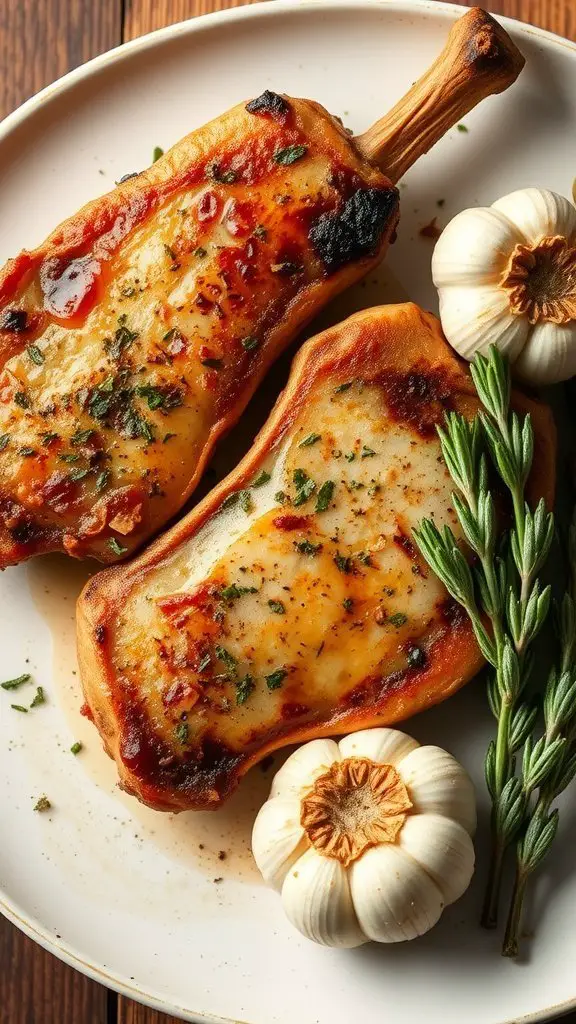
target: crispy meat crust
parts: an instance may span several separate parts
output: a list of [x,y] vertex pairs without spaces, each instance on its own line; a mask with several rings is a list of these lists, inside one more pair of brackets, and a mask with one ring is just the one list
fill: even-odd
[[398,221],[398,192],[383,174],[363,159],[343,127],[317,103],[265,93],[256,100],[236,107],[183,139],[151,167],[132,177],[61,224],[38,249],[22,252],[0,271],[0,568],[46,551],[62,551],[111,563],[131,554],[173,517],[194,489],[218,438],[234,425],[270,364],[318,310],[381,259]]
[[[356,379],[380,390],[391,430],[395,424],[421,445],[436,445],[435,425],[450,408],[472,417],[478,405],[467,369],[445,344],[437,320],[410,304],[365,310],[306,343],[296,358],[287,387],[247,457],[197,508],[132,563],[105,571],[92,579],[80,597],[78,608],[78,642],[82,680],[87,701],[108,753],[116,760],[123,788],[154,808],[173,810],[216,807],[232,792],[248,769],[272,750],[287,744],[402,720],[449,697],[481,668],[482,661],[466,617],[445,595],[437,601],[425,659],[368,675],[350,690],[335,690],[328,706],[302,687],[306,704],[289,704],[287,694],[278,699],[276,716],[261,723],[253,717],[249,733],[237,725],[240,709],[210,720],[211,726],[185,748],[166,733],[163,722],[151,712],[145,690],[152,681],[129,676],[123,665],[138,662],[139,652],[124,649],[118,621],[131,609],[135,594],[151,594],[154,583],[164,574],[162,590],[179,590],[179,582],[170,578],[170,564],[184,551],[192,564],[196,540],[203,525],[216,520],[226,497],[245,487],[269,464],[270,454],[290,438],[303,411],[344,380]],[[531,499],[541,495],[552,505],[555,485],[555,431],[550,409],[516,392],[513,403],[519,412],[530,412],[535,430],[534,470],[529,484]],[[305,519],[300,508],[284,516],[283,529],[297,530]],[[412,559],[409,536],[394,537]],[[190,605],[185,591],[168,600],[173,611],[180,599]],[[153,626],[159,625],[163,612],[160,600],[154,613]],[[187,717],[193,728],[199,722],[194,711]]]

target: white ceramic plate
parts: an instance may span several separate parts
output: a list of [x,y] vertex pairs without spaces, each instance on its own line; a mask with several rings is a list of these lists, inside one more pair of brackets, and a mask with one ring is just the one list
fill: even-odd
[[[251,822],[269,782],[258,767],[229,806],[217,814],[160,815],[145,810],[115,789],[115,774],[91,725],[82,717],[73,643],[73,603],[88,569],[54,557],[4,572],[0,582],[2,678],[30,670],[48,695],[48,704],[25,716],[10,709],[11,695],[0,690],[0,900],[7,916],[49,949],[86,973],[132,996],[194,1021],[245,1021],[254,1024],[350,1024],[404,1024],[426,1020],[434,1024],[497,1024],[557,1014],[576,1002],[576,872],[572,869],[576,822],[572,805],[562,812],[562,838],[538,884],[531,918],[538,921],[537,938],[527,945],[527,962],[519,967],[500,958],[497,938],[477,926],[487,814],[481,766],[490,724],[480,687],[472,685],[449,703],[409,723],[411,732],[449,747],[478,780],[481,806],[478,883],[425,939],[392,948],[368,946],[352,952],[331,952],[303,941],[283,919],[277,897],[258,883],[247,849]],[[440,50],[459,8],[425,2],[277,0],[174,26],[99,58],[25,104],[0,129],[0,259],[38,242],[55,223],[126,173],[149,164],[154,145],[168,146],[196,125],[267,87],[319,100],[356,130],[364,129],[400,96]],[[452,131],[406,178],[401,233],[388,261],[410,295],[427,306],[435,306],[429,271],[431,243],[418,237],[418,229],[438,213],[441,221],[468,204],[489,202],[508,190],[536,183],[569,194],[576,167],[576,46],[530,27],[507,24],[528,59],[520,82],[504,96],[489,100],[466,119],[468,134]],[[338,311],[392,294],[382,277],[340,304]],[[33,805],[41,794],[48,794],[54,811],[35,815]],[[86,747],[76,759],[68,750],[76,739]],[[236,435],[239,448],[247,441],[248,426]]]

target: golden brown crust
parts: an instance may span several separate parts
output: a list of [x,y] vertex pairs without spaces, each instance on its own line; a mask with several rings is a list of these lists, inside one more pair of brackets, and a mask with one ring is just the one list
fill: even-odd
[[267,369],[298,332],[332,297],[362,276],[381,259],[398,221],[398,194],[386,177],[362,158],[340,124],[317,103],[269,94],[269,105],[241,104],[182,140],[152,166],[91,203],[60,225],[39,248],[8,261],[0,278],[0,567],[52,549],[113,563],[136,549],[170,519],[192,493],[219,437],[234,425]]
[[[415,437],[430,438],[446,407],[472,416],[478,405],[466,368],[445,345],[436,319],[410,304],[366,310],[306,343],[294,361],[288,385],[250,451],[235,470],[186,517],[131,564],[104,571],[89,582],[78,604],[78,641],[81,672],[86,697],[109,754],[116,759],[123,787],[158,810],[216,806],[231,792],[248,769],[270,751],[287,744],[372,726],[398,722],[448,697],[476,673],[482,662],[466,616],[450,600],[438,606],[436,630],[428,648],[425,664],[370,677],[318,714],[278,720],[275,726],[239,748],[224,740],[225,726],[220,736],[212,731],[209,744],[189,758],[179,756],[163,767],[167,746],[159,725],[150,719],[136,684],[130,684],[118,674],[117,622],[136,592],[148,593],[161,573],[169,573],[164,588],[170,594],[170,561],[193,542],[203,525],[216,516],[227,496],[247,485],[260,472],[270,452],[286,437],[313,392],[350,378],[376,382],[384,389],[389,417],[409,426]],[[514,396],[515,407],[531,413],[536,435],[536,457],[530,487],[532,497],[542,494],[549,505],[554,501],[555,435],[550,410],[518,393]],[[418,400],[407,398],[406,384],[422,388]],[[124,660],[130,660],[130,651],[121,651]]]

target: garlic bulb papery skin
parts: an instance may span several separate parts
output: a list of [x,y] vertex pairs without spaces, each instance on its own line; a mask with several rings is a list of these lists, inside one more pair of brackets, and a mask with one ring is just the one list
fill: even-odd
[[422,746],[402,732],[384,727],[353,733],[340,741],[316,739],[295,750],[275,776],[269,798],[255,819],[251,850],[265,882],[280,892],[285,913],[293,925],[308,938],[330,947],[354,947],[370,941],[389,943],[415,938],[429,930],[438,920],[444,907],[458,899],[469,885],[474,869],[473,835],[477,824],[474,787],[467,773],[451,755],[437,746]]
[[512,361],[515,375],[534,385],[546,385],[568,379],[576,374],[576,209],[570,201],[551,191],[528,187],[505,196],[489,207],[466,209],[450,221],[437,242],[432,259],[432,276],[439,294],[441,323],[447,340],[460,355],[470,361],[477,352],[486,353],[490,345],[495,345]]

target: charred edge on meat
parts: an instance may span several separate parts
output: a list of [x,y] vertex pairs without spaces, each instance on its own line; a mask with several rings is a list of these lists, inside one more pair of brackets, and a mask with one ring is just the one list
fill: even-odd
[[385,231],[398,208],[399,200],[398,190],[391,188],[384,190],[370,188],[357,190],[338,211],[323,213],[312,225],[309,232],[309,239],[315,251],[323,263],[329,274],[348,264],[376,254],[381,243]]

